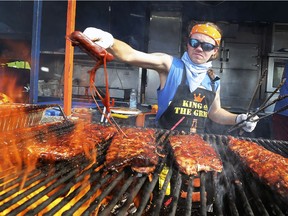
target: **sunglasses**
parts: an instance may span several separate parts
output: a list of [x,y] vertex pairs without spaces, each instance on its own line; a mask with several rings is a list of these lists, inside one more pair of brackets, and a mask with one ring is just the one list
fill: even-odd
[[210,43],[206,42],[200,42],[200,41],[196,39],[190,38],[189,43],[190,46],[194,48],[196,48],[200,46],[201,46],[202,50],[205,51],[211,51],[217,47],[217,46],[214,45]]

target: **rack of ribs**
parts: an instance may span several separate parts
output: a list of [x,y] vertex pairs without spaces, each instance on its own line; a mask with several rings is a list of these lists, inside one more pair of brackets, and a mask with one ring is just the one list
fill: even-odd
[[196,134],[192,135],[193,134],[189,134],[185,135],[181,134],[179,135],[173,135],[169,137],[170,144],[172,148],[173,153],[176,163],[178,166],[180,171],[188,175],[195,175],[202,170],[206,172],[211,171],[221,172],[223,168],[222,162],[220,158],[212,146],[203,139],[200,135]]
[[276,191],[284,197],[288,198],[288,159],[278,154],[272,152],[268,150],[254,142],[235,138],[236,137],[229,136],[229,140],[228,145],[229,149],[235,153],[240,159],[252,172],[255,175],[266,184]]
[[29,144],[28,145],[29,150],[38,156],[37,157],[42,159],[46,161],[69,160],[78,155],[84,154],[88,157],[90,157],[90,151],[95,150],[98,145],[105,142],[113,137],[116,132],[117,134],[117,128],[110,126],[106,126],[95,124],[90,124],[78,123],[73,131],[64,134],[59,136],[51,137],[46,140],[43,140],[43,143],[37,143],[33,146]]
[[158,162],[158,158],[156,141],[155,130],[150,128],[123,128],[125,135],[121,133],[116,134],[112,139],[111,143],[107,151],[105,163],[107,170],[115,170],[119,171],[126,167],[130,166],[132,170],[140,173],[144,173],[148,174],[152,173],[155,169]]
[[[25,161],[29,163],[30,160],[37,161],[42,161],[46,163],[54,163],[57,161],[68,161],[73,159],[77,156],[85,155],[87,159],[92,159],[96,151],[97,146],[109,140],[117,133],[117,129],[112,126],[106,126],[98,124],[87,124],[82,122],[78,122],[72,127],[67,130],[61,130],[61,127],[55,129],[55,131],[49,131],[47,125],[39,126],[34,127],[30,129],[35,134],[35,138],[26,139],[22,139],[18,138],[15,142],[17,143],[17,152],[14,154],[20,155],[25,165]],[[14,157],[13,155],[10,157]]]

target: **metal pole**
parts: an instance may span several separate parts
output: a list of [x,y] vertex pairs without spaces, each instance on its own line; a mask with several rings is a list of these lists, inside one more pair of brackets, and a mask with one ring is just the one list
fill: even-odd
[[39,66],[40,46],[40,38],[41,28],[42,8],[42,0],[34,0],[33,17],[32,41],[31,54],[31,63],[30,82],[29,103],[33,104],[37,103],[38,99],[38,88],[39,70]]

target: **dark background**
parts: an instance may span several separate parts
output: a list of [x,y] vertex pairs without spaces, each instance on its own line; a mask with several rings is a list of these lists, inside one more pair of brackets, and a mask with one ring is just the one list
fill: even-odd
[[[145,51],[145,36],[147,32],[150,11],[182,11],[183,31],[186,31],[185,26],[190,20],[211,21],[213,22],[220,21],[232,23],[259,23],[259,25],[275,22],[288,23],[288,16],[287,14],[288,2],[284,1],[164,1],[84,1],[77,1],[76,16],[76,30],[82,31],[89,26],[94,26],[110,32],[116,37],[132,44],[137,41],[136,47]],[[43,1],[42,9],[41,44],[41,50],[52,50],[52,51],[64,49],[65,45],[66,23],[67,1]],[[0,1],[0,33],[2,38],[8,35],[21,35],[26,38],[31,38],[33,19],[33,1]]]

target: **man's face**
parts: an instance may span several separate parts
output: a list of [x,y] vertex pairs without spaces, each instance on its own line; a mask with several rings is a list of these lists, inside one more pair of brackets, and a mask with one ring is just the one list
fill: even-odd
[[[218,49],[218,47],[213,48],[213,49],[208,51],[204,51],[200,44],[198,47],[194,48],[188,43],[187,46],[187,51],[191,60],[195,63],[197,64],[201,64],[205,63],[209,60],[211,56],[217,53]],[[210,37],[206,35],[200,33],[196,33],[191,36],[190,40],[192,39],[196,39],[197,41],[202,43],[205,42],[211,44],[215,46],[216,44],[214,40]]]

